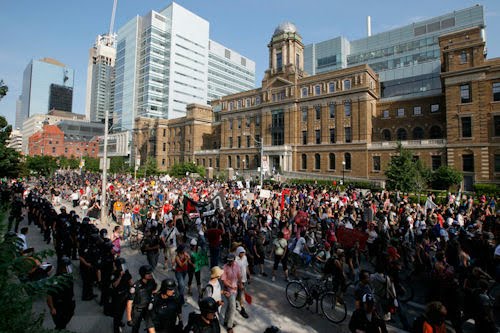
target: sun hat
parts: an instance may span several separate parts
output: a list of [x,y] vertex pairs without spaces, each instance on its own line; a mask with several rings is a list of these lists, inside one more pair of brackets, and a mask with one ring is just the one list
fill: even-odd
[[223,271],[219,266],[215,266],[211,268],[211,273],[210,278],[212,279],[216,278],[220,278],[222,276],[223,272]]

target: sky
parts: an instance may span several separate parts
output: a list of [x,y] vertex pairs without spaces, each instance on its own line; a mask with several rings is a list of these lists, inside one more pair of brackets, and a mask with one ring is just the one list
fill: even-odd
[[[256,62],[256,82],[258,87],[268,64],[268,44],[276,26],[285,21],[290,21],[296,25],[305,45],[326,40],[341,35],[350,40],[366,37],[366,16],[370,15],[374,34],[475,5],[479,3],[485,7],[485,14],[488,58],[500,57],[500,0],[494,0],[380,0],[376,1],[362,0],[216,0],[178,0],[177,3],[210,22],[210,38]],[[0,102],[0,114],[6,117],[9,123],[13,124],[15,120],[16,101],[21,93],[23,71],[32,59],[48,57],[56,59],[75,70],[73,113],[85,113],[86,80],[89,50],[98,34],[106,33],[109,29],[113,0],[0,0],[0,20],[3,32],[0,50],[0,78],[9,88],[8,94]],[[162,0],[118,0],[115,24],[115,32],[135,15],[143,15],[152,10],[160,10],[169,5],[170,1]]]

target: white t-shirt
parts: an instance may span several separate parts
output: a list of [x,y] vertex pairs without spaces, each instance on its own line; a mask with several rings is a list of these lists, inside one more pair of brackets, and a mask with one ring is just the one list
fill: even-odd
[[242,258],[239,256],[236,257],[236,261],[240,268],[241,275],[241,279],[243,283],[246,283],[247,281],[247,273],[248,261],[246,255]]
[[[167,247],[172,248],[177,248],[176,240],[179,233],[176,227],[173,227],[173,230],[167,226],[163,231],[162,230],[161,236],[164,240]],[[165,237],[169,236],[168,237],[168,238]]]
[[306,243],[306,241],[304,237],[300,237],[297,241],[297,242],[293,250],[293,253],[300,255],[302,254],[304,247]]
[[124,213],[123,216],[123,225],[125,226],[129,226],[131,225],[132,217],[131,213]]

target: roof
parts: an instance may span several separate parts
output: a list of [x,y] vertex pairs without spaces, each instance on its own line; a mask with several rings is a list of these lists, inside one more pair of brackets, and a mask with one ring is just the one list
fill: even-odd
[[58,134],[62,135],[64,134],[58,126],[54,125],[44,125],[43,129],[43,133],[48,134]]

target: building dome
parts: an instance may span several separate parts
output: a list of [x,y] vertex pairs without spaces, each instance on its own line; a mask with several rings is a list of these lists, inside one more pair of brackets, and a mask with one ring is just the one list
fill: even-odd
[[293,23],[289,22],[282,22],[275,30],[273,36],[279,35],[285,33],[297,33],[297,29],[295,25]]

